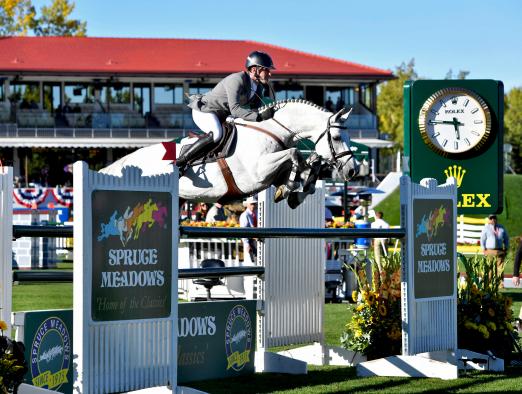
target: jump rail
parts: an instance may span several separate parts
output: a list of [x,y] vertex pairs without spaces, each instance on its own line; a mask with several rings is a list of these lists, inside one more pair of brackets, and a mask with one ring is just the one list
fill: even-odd
[[[286,228],[218,228],[179,226],[180,235],[195,238],[199,237],[204,238],[208,237],[235,238],[288,238],[292,237],[301,238],[404,238],[406,234],[405,228],[377,229],[362,229],[356,228],[342,229],[338,228],[312,229]],[[13,235],[15,238],[24,237],[73,237],[73,226],[26,225],[13,225]]]
[[360,229],[356,228],[344,229],[332,229],[328,228],[322,229],[277,228],[211,228],[201,227],[179,226],[180,236],[193,237],[199,237],[203,238],[208,237],[237,238],[339,238],[404,238],[407,231],[403,228],[381,229]]
[[[197,268],[179,269],[178,278],[181,279],[212,278],[217,278],[235,276],[262,276],[265,272],[265,267],[255,266],[253,267],[237,267],[215,268]],[[73,282],[73,272],[67,271],[13,271],[13,282]]]

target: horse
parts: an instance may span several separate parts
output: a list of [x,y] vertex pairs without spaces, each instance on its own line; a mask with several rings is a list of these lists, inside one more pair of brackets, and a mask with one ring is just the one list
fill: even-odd
[[[335,114],[309,101],[292,99],[276,101],[259,109],[260,114],[271,107],[274,111],[273,117],[267,120],[256,122],[228,118],[227,121],[234,123],[237,133],[236,140],[229,156],[216,161],[204,160],[187,168],[179,179],[179,198],[190,201],[208,202],[237,200],[252,195],[273,185],[280,187],[278,201],[286,197],[290,206],[294,208],[302,202],[307,194],[315,192],[314,184],[319,175],[319,168],[334,167],[341,178],[348,180],[357,175],[359,164],[351,152],[348,133],[344,125],[350,112],[345,107]],[[165,147],[160,143],[139,149],[118,160],[99,172],[121,176],[122,167],[135,166],[142,170],[142,176],[149,176],[173,172],[173,163],[164,159]],[[299,141],[308,139],[315,143],[315,149],[308,161],[303,159],[296,146]],[[176,147],[176,158],[184,146],[195,141],[190,137],[185,137]]]

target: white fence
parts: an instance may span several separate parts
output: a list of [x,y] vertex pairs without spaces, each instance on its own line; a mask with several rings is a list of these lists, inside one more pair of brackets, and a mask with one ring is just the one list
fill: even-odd
[[[0,166],[0,319],[9,322],[11,318],[12,302],[12,271],[11,267],[12,263],[12,227],[13,223],[12,214],[12,201],[13,179],[12,168]],[[5,334],[10,335],[10,327]]]
[[[264,300],[264,316],[261,316],[258,326],[258,347],[264,348],[323,341],[323,324],[325,261],[325,239],[266,239],[258,249],[258,260],[265,263],[265,279],[260,288],[260,299]],[[290,228],[324,228],[325,207],[324,188],[318,184],[315,194],[308,196],[298,208],[291,210],[284,201],[278,204],[273,203],[274,188],[270,188],[259,194],[259,226],[269,228],[285,227]]]

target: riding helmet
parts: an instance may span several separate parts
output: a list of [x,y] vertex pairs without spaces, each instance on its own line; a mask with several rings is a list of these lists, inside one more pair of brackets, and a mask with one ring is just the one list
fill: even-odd
[[267,53],[260,51],[254,51],[247,56],[245,67],[248,69],[253,66],[258,66],[270,69],[275,69],[272,59]]

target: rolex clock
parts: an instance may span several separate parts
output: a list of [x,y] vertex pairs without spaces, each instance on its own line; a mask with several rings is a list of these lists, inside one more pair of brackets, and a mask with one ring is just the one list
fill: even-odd
[[443,156],[456,158],[469,156],[479,151],[487,142],[491,132],[491,112],[485,101],[477,94],[470,90],[456,87],[450,87],[441,89],[432,94],[424,103],[419,112],[419,131],[424,142],[435,152]]
[[457,206],[458,214],[482,214],[501,213],[503,204],[503,85],[501,81],[487,80],[421,80],[406,82],[404,86],[404,151],[405,173],[410,175],[413,182],[418,183],[424,178],[436,178],[440,186],[451,176],[456,179],[458,189]]

